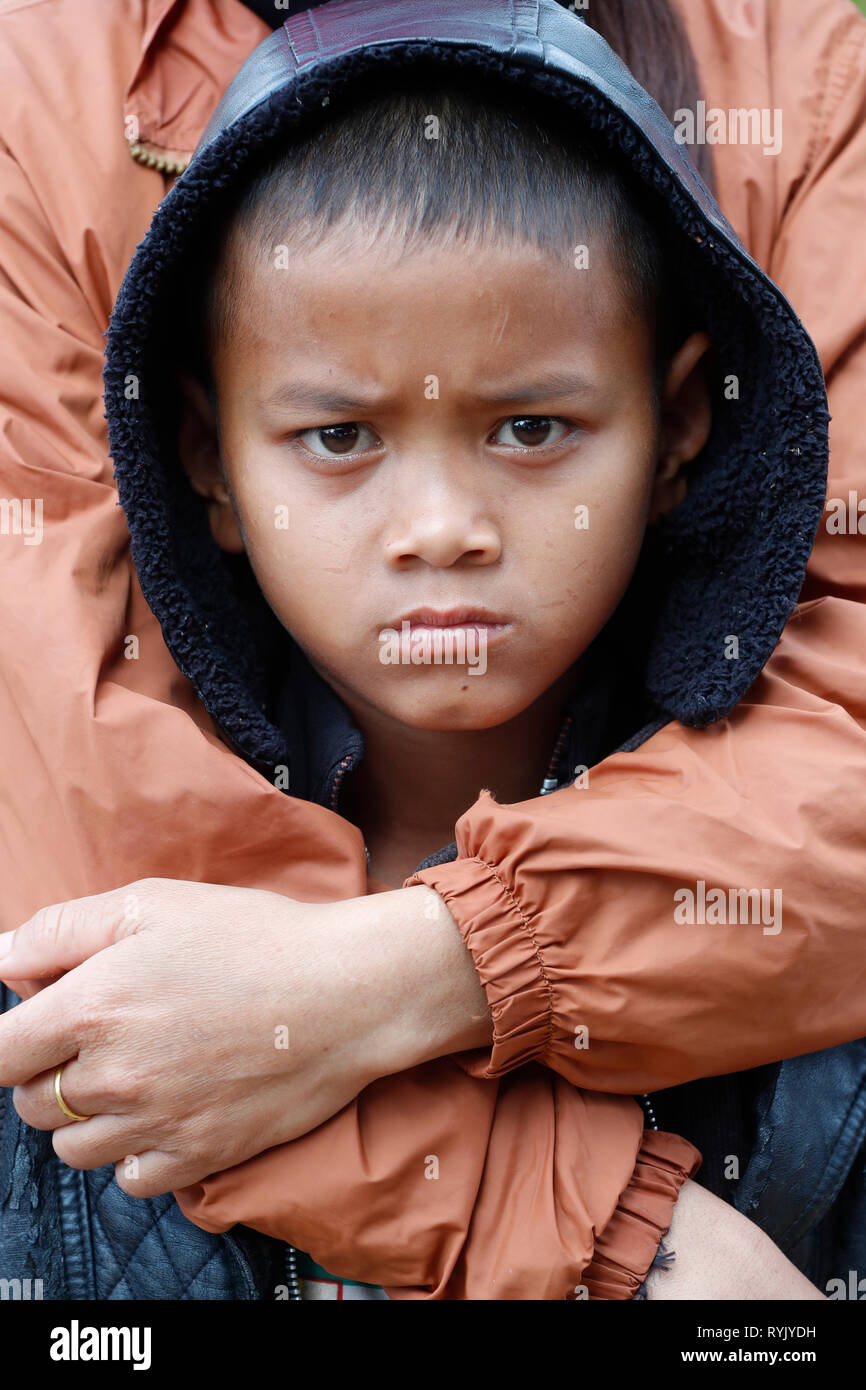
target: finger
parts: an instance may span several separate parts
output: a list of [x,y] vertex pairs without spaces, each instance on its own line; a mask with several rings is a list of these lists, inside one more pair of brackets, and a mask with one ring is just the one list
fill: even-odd
[[137,1171],[137,1148],[146,1151],[153,1138],[140,1133],[125,1117],[105,1114],[96,1116],[91,1120],[71,1124],[55,1131],[52,1142],[55,1153],[68,1166],[83,1170],[99,1169],[110,1164],[123,1167],[132,1177]]
[[[61,1064],[60,1093],[68,1107],[77,1115],[90,1116],[106,1113],[125,1113],[125,1106],[118,1105],[118,1100],[101,1080],[107,1072],[94,1058],[73,1058]],[[79,1123],[65,1112],[58,1101],[54,1079],[57,1075],[57,1069],[54,1065],[48,1072],[43,1072],[13,1090],[13,1104],[22,1120],[33,1129],[52,1130]]]
[[191,1185],[200,1182],[214,1170],[194,1158],[153,1149],[148,1150],[142,1145],[143,1153],[126,1157],[116,1164],[115,1178],[119,1186],[131,1196],[145,1198],[154,1197],[183,1188],[194,1190]]
[[[88,1119],[98,1115],[109,1114],[123,1118],[126,1124],[132,1124],[133,1109],[141,1121],[141,1106],[136,1103],[136,1097],[111,1084],[103,1053],[82,1054],[63,1063],[59,1083],[60,1094],[69,1110]],[[55,1082],[57,1071],[56,1066],[13,1089],[13,1103],[19,1116],[33,1128],[45,1131],[80,1122],[66,1113],[59,1104]]]
[[31,998],[20,1003],[0,1016],[0,1087],[22,1086],[41,1073],[55,1068],[77,1054],[85,1041],[92,1042],[94,1035],[94,1021],[92,1004],[86,1018],[81,998],[82,990],[77,973],[73,971]]
[[[28,999],[62,978],[62,974],[55,975],[36,980],[16,980],[8,985],[9,990],[23,1000]],[[0,974],[0,980],[4,979]]]
[[[54,1088],[55,1069],[32,1079],[24,1085],[15,1086],[12,1093],[13,1106],[23,1122],[32,1128],[44,1131],[53,1130],[76,1122],[62,1111],[56,1099]],[[73,1104],[68,1101],[65,1088],[61,1093],[69,1108],[78,1113],[89,1113],[75,1109],[77,1102]]]
[[40,979],[73,969],[94,954],[135,931],[142,925],[151,881],[143,880],[108,892],[50,905],[41,909],[14,931],[0,935],[0,977],[5,981]]

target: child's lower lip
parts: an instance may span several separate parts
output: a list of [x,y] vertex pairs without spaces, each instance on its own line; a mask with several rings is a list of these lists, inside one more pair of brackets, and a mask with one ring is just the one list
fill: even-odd
[[460,632],[467,633],[472,632],[485,633],[488,642],[512,630],[512,623],[493,623],[489,624],[478,621],[450,624],[410,623],[410,632]]

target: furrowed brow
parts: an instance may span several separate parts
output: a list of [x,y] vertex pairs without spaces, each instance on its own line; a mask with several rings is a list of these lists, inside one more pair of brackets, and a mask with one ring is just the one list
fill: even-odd
[[262,409],[298,409],[318,411],[328,414],[364,412],[376,407],[381,402],[381,394],[373,392],[366,396],[360,394],[354,396],[318,386],[314,383],[288,382],[283,384],[262,400]]
[[574,372],[554,372],[545,377],[523,384],[513,385],[508,383],[501,386],[477,392],[478,399],[494,404],[530,404],[536,401],[567,396],[592,394],[594,388],[593,383],[586,377]]
[[[261,402],[263,409],[296,409],[318,411],[324,414],[340,414],[350,417],[376,409],[385,399],[380,392],[352,395],[324,388],[313,383],[287,382],[280,385]],[[536,401],[568,396],[592,394],[594,386],[585,376],[571,372],[554,372],[541,379],[518,385],[507,384],[472,393],[478,400],[492,404],[531,404]]]

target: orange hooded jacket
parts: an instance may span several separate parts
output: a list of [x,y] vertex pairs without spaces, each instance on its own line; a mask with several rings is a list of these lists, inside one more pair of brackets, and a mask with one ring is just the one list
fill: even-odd
[[[704,731],[670,724],[633,754],[613,755],[596,768],[586,795],[500,806],[484,795],[457,824],[459,859],[419,874],[447,900],[487,989],[497,1031],[492,1051],[442,1062],[414,1100],[415,1073],[383,1079],[315,1133],[209,1181],[183,1210],[210,1230],[240,1219],[267,1231],[283,1219],[276,1194],[291,1198],[287,1236],[329,1266],[410,1297],[558,1296],[582,1278],[594,1297],[629,1297],[645,1272],[696,1151],[677,1136],[644,1134],[640,1110],[626,1095],[758,1064],[862,1036],[866,1017],[857,972],[864,831],[849,809],[866,768],[863,553],[855,534],[820,528],[803,600],[767,667],[732,714]],[[3,803],[0,822],[7,886],[4,927],[13,927],[39,907],[154,874],[263,887],[315,902],[368,892],[360,832],[324,808],[284,796],[226,748],[188,682],[179,675],[138,587],[111,475],[101,403],[102,336],[122,274],[175,165],[186,162],[220,93],[267,28],[235,0],[151,0],[108,13],[94,0],[52,0],[58,43],[45,42],[44,4],[0,6],[7,103],[0,135],[0,305],[4,326],[2,485],[7,496],[44,498],[44,545],[4,547],[5,677],[0,694],[9,785],[29,787],[28,806]],[[820,348],[834,414],[830,497],[858,490],[856,446],[865,364],[863,268],[847,250],[856,243],[866,59],[863,24],[843,0],[815,12],[805,0],[767,0],[747,6],[682,6],[712,104],[782,107],[788,127],[781,156],[769,160],[758,147],[716,149],[720,201],[750,250],[788,294]],[[758,862],[762,880],[784,884],[787,926],[772,957],[751,938],[707,934],[699,957],[670,917],[673,883],[751,881]],[[431,1123],[433,1089],[442,1085],[440,1153],[453,1153],[460,1184],[419,1183],[400,1118],[414,1103]],[[509,1219],[508,1194],[530,1181],[531,1239]],[[577,1052],[568,1020],[579,1015],[603,1045]],[[124,660],[125,635],[139,637],[140,661]],[[465,1078],[465,1121],[455,1102],[457,1076]]]

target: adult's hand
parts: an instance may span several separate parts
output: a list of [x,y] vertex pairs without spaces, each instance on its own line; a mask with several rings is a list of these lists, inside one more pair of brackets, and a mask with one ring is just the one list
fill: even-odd
[[[13,933],[0,937],[0,976],[24,1001],[0,1018],[0,1085],[14,1086],[14,1104],[25,1123],[54,1132],[54,1150],[66,1164],[87,1169],[115,1162],[117,1182],[125,1191],[143,1198],[183,1187],[314,1129],[352,1100],[370,1081],[445,1052],[483,1044],[493,1036],[485,996],[452,918],[431,888],[419,886],[333,904],[305,904],[271,892],[153,878],[117,890],[42,909]],[[63,1062],[62,1098],[85,1122],[66,1118],[54,1098],[53,1071]]]

